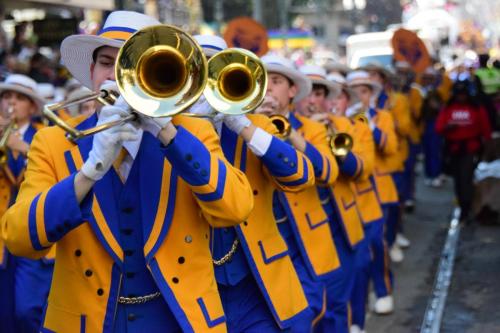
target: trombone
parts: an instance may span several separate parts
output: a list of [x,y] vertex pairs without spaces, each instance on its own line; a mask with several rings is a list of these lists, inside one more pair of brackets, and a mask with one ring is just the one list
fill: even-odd
[[[166,117],[175,115],[189,108],[202,94],[207,81],[207,61],[200,47],[193,38],[183,31],[175,27],[167,25],[149,26],[138,31],[126,41],[120,49],[116,60],[115,75],[119,92],[135,112],[151,117]],[[82,131],[73,128],[56,115],[54,111],[82,102],[96,99],[105,104],[112,104],[115,98],[110,91],[101,91],[93,93],[78,100],[68,101],[44,106],[43,112],[46,117],[67,132],[70,138],[74,140],[91,135],[128,121],[136,119],[137,115],[133,114],[120,120]]]
[[247,50],[239,48],[230,48],[216,54],[208,60],[208,77],[207,84],[204,90],[204,95],[208,103],[218,112],[231,115],[237,115],[253,111],[261,104],[264,99],[267,88],[268,79],[266,70],[261,60],[253,53]]
[[347,133],[343,132],[337,132],[335,128],[331,125],[326,125],[328,133],[328,143],[332,152],[335,157],[343,158],[352,150],[353,144],[353,140],[352,136]]
[[[4,128],[2,135],[0,138],[0,166],[2,166],[6,165],[8,158],[8,140],[11,134],[16,130],[17,126],[17,125],[14,119],[12,119],[8,125]],[[14,111],[13,106],[9,106],[8,113],[10,115],[12,115]]]
[[277,114],[272,115],[268,117],[274,125],[275,125],[279,132],[275,135],[280,139],[285,140],[290,136],[292,129],[291,125],[289,121],[285,116]]

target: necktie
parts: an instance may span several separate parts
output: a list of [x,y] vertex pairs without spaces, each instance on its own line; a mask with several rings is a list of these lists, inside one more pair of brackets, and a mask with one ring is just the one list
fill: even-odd
[[129,154],[127,150],[123,147],[122,147],[118,156],[113,164],[113,166],[116,172],[119,176],[123,184],[124,183],[125,183],[127,175],[121,167],[125,159]]

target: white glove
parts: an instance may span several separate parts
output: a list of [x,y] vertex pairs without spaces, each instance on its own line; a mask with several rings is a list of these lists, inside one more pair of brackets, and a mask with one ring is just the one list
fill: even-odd
[[[139,136],[137,128],[131,123],[124,123],[98,133],[94,135],[92,148],[87,159],[83,165],[81,171],[85,176],[96,181],[100,180],[109,170],[119,154],[124,141],[129,141],[138,140]],[[115,105],[111,106],[105,106],[101,109],[97,125],[119,120],[130,115],[130,111],[120,106]]]
[[172,118],[173,117],[168,117],[154,118],[143,115],[140,115],[139,118],[140,127],[145,131],[151,133],[156,139],[158,136],[159,132],[171,122]]
[[251,125],[251,121],[245,116],[247,115],[225,115],[223,120],[226,126],[233,131],[239,135],[243,129],[250,126]]
[[189,110],[190,113],[208,116],[209,115],[213,113],[213,110],[211,106],[206,99],[204,95],[201,95],[197,101],[193,104]]
[[100,87],[100,90],[112,91],[118,93],[119,95],[119,91],[116,81],[109,80],[105,80]]

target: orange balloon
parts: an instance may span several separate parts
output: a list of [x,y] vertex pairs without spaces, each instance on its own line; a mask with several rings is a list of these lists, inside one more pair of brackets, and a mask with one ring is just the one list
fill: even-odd
[[268,52],[268,36],[266,28],[256,21],[249,17],[239,17],[230,21],[227,26],[223,36],[229,47],[235,47],[247,49],[260,57]]
[[424,42],[414,32],[404,29],[398,29],[393,36],[391,42],[394,53],[394,59],[397,61],[407,61],[417,73],[421,73],[432,64],[430,56]]

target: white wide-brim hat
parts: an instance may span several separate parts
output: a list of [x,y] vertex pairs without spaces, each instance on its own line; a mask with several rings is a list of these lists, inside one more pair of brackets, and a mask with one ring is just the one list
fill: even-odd
[[373,91],[373,96],[378,96],[382,90],[383,87],[378,83],[371,79],[369,73],[365,71],[357,70],[348,74],[347,79],[346,77],[348,87],[352,89],[353,88],[357,86],[364,85],[371,87]]
[[282,75],[286,77],[291,80],[298,89],[296,96],[293,98],[293,102],[297,102],[309,95],[312,90],[312,83],[310,79],[295,68],[295,67],[291,61],[281,56],[268,54],[269,55],[264,55],[261,59],[268,73],[277,73]]
[[358,70],[367,71],[374,71],[382,75],[387,79],[391,79],[392,74],[385,66],[380,63],[376,62],[372,62],[358,68]]
[[353,70],[348,66],[339,62],[328,62],[323,66],[328,73],[332,72],[336,72],[342,74],[342,75],[346,75]]
[[45,104],[45,99],[38,93],[37,88],[37,84],[34,80],[27,76],[20,74],[12,74],[7,77],[5,81],[0,83],[0,95],[5,91],[14,91],[25,95],[31,99],[37,106],[40,111]]
[[217,53],[224,50],[228,48],[227,44],[224,39],[218,36],[214,35],[195,35],[194,38],[198,43],[201,47],[206,57],[211,57]]
[[93,62],[93,54],[96,49],[103,46],[107,46],[116,48],[120,48],[129,37],[137,31],[146,27],[161,24],[158,20],[140,13],[128,11],[115,11],[108,16],[103,27],[97,35],[71,35],[64,39],[61,45],[61,62],[65,65],[72,75],[86,87],[93,90],[90,69],[90,67]]
[[330,99],[336,98],[340,94],[341,90],[339,85],[327,79],[327,74],[324,68],[314,65],[305,65],[301,67],[300,66],[299,70],[302,74],[306,75],[312,82],[313,85],[316,84],[325,86],[327,88],[328,92],[327,98]]

